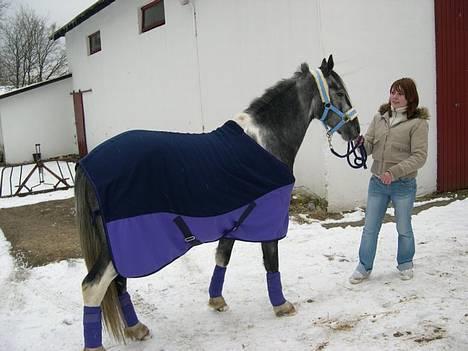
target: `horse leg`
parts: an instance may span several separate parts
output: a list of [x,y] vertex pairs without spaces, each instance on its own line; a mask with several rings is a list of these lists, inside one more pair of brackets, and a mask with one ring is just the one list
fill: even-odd
[[[102,346],[102,316],[110,333],[116,340],[124,342],[125,336],[125,323],[122,319],[122,312],[118,295],[118,287],[115,280],[117,273],[111,261],[104,229],[98,203],[93,188],[79,166],[76,171],[75,184],[75,195],[77,214],[77,224],[80,237],[81,249],[89,272],[82,282],[82,290],[84,305],[84,315],[83,319],[85,344],[85,350],[105,350]],[[142,334],[138,331],[137,335]]]
[[119,275],[115,280],[117,291],[118,296],[125,326],[124,331],[125,336],[133,340],[139,340],[139,341],[147,339],[150,337],[150,332],[146,325],[145,325],[139,321],[129,294],[127,291],[127,279]]
[[264,264],[266,271],[268,292],[271,304],[273,305],[274,312],[277,317],[294,315],[296,311],[293,305],[284,298],[282,290],[281,279],[279,270],[278,247],[278,241],[271,241],[269,242],[263,242],[262,247]]
[[82,291],[84,306],[83,323],[84,327],[85,351],[103,351],[102,340],[102,329],[101,306],[109,286],[117,274],[113,265],[107,256],[101,255],[91,269],[82,282]]
[[211,279],[209,290],[210,299],[209,300],[209,306],[215,310],[221,312],[227,311],[228,307],[222,295],[222,291],[226,269],[230,259],[234,243],[233,239],[220,238],[215,257],[216,261],[216,265]]

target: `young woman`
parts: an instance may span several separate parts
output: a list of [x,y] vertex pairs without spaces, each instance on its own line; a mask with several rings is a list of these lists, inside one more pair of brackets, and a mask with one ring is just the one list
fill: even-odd
[[426,108],[418,108],[419,99],[415,83],[411,78],[403,78],[394,82],[390,88],[389,102],[380,107],[379,112],[375,115],[363,140],[367,153],[373,156],[372,175],[369,183],[365,222],[359,250],[359,264],[349,279],[350,283],[357,284],[368,278],[372,270],[377,246],[378,236],[387,207],[391,200],[395,211],[396,224],[398,235],[398,244],[397,261],[401,279],[406,280],[413,279],[413,259],[415,251],[415,244],[411,221],[412,210],[416,194],[416,177],[418,169],[424,165],[427,157],[428,133],[428,112]]

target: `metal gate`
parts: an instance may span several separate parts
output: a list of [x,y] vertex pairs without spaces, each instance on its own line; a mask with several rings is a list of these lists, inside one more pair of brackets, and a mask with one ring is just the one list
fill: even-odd
[[40,145],[36,143],[36,153],[33,153],[34,163],[26,164],[11,165],[0,168],[0,198],[6,198],[16,196],[24,196],[32,194],[36,194],[45,193],[57,190],[65,190],[73,187],[75,178],[75,165],[76,159],[68,158],[64,158],[52,160],[41,160]]
[[450,191],[468,188],[468,141],[466,135],[468,128],[468,0],[435,0],[436,55],[437,85],[437,142],[438,156],[437,185],[438,191]]

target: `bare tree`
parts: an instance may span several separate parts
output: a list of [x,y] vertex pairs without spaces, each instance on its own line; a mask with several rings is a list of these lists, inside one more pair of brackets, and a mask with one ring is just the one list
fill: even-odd
[[9,3],[5,0],[0,0],[0,22],[1,24],[4,14],[4,13],[6,9],[9,5]]
[[[3,22],[6,9],[8,8],[9,4],[6,0],[0,0],[0,31],[3,26]],[[3,71],[4,73],[4,68],[1,61],[1,56],[0,58],[0,87],[2,84],[2,77],[4,76]],[[0,47],[2,40],[0,36],[0,38]]]
[[63,74],[68,70],[64,46],[58,41],[51,40],[50,36],[55,29],[55,25],[48,25],[45,18],[38,16],[33,10],[22,7],[14,16],[6,20],[0,29],[1,42],[0,53],[0,82],[17,88],[20,87],[52,78]]

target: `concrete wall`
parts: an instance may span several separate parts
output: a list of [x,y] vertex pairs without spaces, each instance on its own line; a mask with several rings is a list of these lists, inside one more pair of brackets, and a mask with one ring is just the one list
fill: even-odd
[[72,98],[69,94],[71,90],[71,78],[68,78],[0,99],[0,115],[5,155],[5,162],[10,163],[19,163],[33,161],[32,155],[35,151],[35,143],[41,144],[42,158],[48,158],[68,154],[77,153],[76,138]]
[[[150,1],[128,1],[118,0],[71,31],[66,36],[68,54],[74,76],[73,89],[93,89],[84,98],[89,149],[109,137],[129,128],[138,128],[189,131],[212,130],[243,109],[267,88],[283,78],[290,77],[302,61],[315,68],[330,53],[334,54],[336,71],[343,77],[355,106],[358,110],[364,133],[379,105],[387,100],[389,84],[402,76],[412,76],[418,84],[421,104],[427,106],[432,113],[429,158],[419,177],[419,193],[432,192],[436,187],[435,50],[433,0],[394,0],[390,2],[385,0],[294,0],[285,2],[280,0],[193,0],[184,7],[177,1],[165,1],[166,25],[142,34],[139,33],[138,14],[140,7]],[[299,153],[295,171],[298,186],[304,186],[328,200],[330,210],[348,209],[365,202],[369,171],[350,169],[345,161],[336,159],[329,152],[323,127],[314,120]],[[91,56],[87,54],[87,35],[101,30],[102,51]],[[336,136],[333,141],[336,149],[343,151],[346,145]]]

